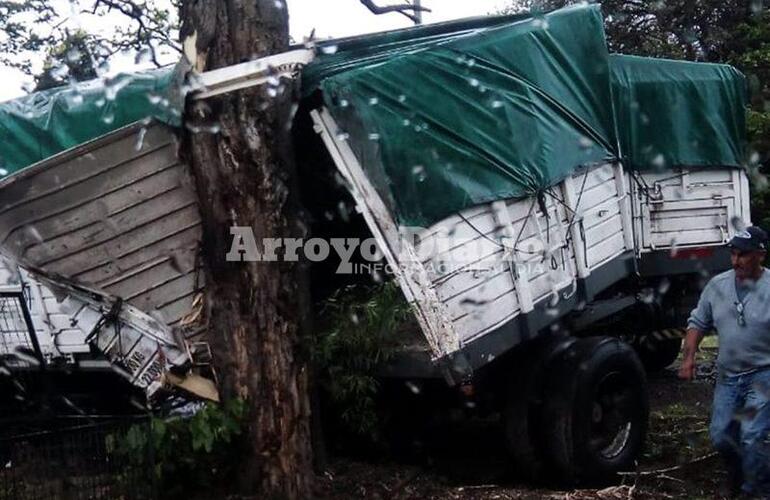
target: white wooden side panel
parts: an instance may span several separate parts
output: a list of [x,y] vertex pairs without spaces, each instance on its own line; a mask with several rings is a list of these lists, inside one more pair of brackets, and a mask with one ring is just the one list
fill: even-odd
[[[549,215],[548,221],[531,199],[511,200],[506,205],[511,228],[508,232],[495,218],[493,204],[488,204],[483,212],[476,207],[457,216],[453,216],[429,228],[420,235],[417,251],[423,258],[438,296],[447,307],[462,342],[468,342],[505,323],[522,312],[518,287],[526,287],[526,293],[535,302],[544,301],[575,279],[576,266],[574,248],[570,246],[562,253],[570,214],[553,199],[548,197],[546,205]],[[603,176],[591,172],[592,192],[597,196],[607,197],[610,191],[597,182],[607,182],[606,171]],[[551,259],[543,260],[542,251],[546,246],[556,250],[554,255],[558,270],[550,269]],[[503,246],[510,233],[519,251],[512,252]],[[511,268],[511,256],[515,256],[520,273],[515,281]],[[437,272],[442,264],[448,265],[450,273]],[[438,244],[443,238],[451,243]]]
[[731,168],[717,169],[710,168],[699,170],[684,169],[666,173],[644,174],[639,177],[650,187],[648,196],[640,186],[634,186],[635,192],[643,194],[634,198],[635,208],[640,217],[636,228],[641,236],[641,252],[677,247],[723,245],[735,232],[732,222],[734,218],[748,220],[748,187],[745,180],[745,173],[738,169]]

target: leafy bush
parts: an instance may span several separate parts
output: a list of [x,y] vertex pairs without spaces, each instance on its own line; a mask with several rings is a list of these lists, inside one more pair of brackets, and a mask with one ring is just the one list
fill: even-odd
[[318,372],[321,387],[328,396],[331,412],[337,417],[345,430],[357,436],[380,440],[381,420],[377,412],[376,399],[378,384],[375,374],[376,367],[388,361],[409,327],[413,316],[397,285],[392,282],[374,287],[350,286],[339,290],[324,303],[320,314],[321,332],[314,341],[313,359]]
[[190,418],[153,418],[149,431],[146,425],[136,425],[129,428],[127,432],[108,436],[106,445],[109,453],[137,466],[147,466],[144,461],[152,460],[159,492],[165,497],[189,497],[190,493],[200,489],[216,487],[231,477],[237,465],[237,453],[232,453],[237,445],[236,439],[242,432],[246,406],[239,400],[234,400],[222,405],[208,404]]

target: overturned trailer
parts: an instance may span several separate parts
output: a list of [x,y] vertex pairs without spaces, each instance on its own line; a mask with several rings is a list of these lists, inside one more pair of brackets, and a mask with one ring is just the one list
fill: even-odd
[[[0,182],[0,249],[21,272],[7,282],[22,303],[43,309],[20,315],[41,364],[100,356],[150,393],[169,383],[215,399],[212,383],[195,372],[206,365],[205,327],[195,320],[204,283],[200,280],[200,216],[188,168],[177,158],[174,127],[182,125],[179,99],[192,89],[194,100],[301,73],[306,110],[418,319],[425,342],[407,348],[382,370],[388,377],[442,377],[451,385],[468,384],[487,389],[504,415],[515,462],[534,475],[547,465],[572,480],[602,476],[631,466],[643,443],[647,414],[644,374],[635,351],[619,338],[634,341],[644,357],[661,358],[660,346],[678,345],[660,334],[679,324],[698,276],[727,266],[723,245],[739,226],[749,223],[748,180],[743,169],[744,77],[728,66],[657,60],[608,54],[598,6],[579,6],[540,16],[499,16],[441,24],[331,42],[200,75],[184,85],[176,84],[174,72],[138,76],[109,90],[77,87],[3,105],[2,156],[7,177]],[[4,355],[13,356],[9,334],[2,330]],[[653,313],[657,320],[640,323],[638,317]],[[72,348],[62,342],[74,328]]]

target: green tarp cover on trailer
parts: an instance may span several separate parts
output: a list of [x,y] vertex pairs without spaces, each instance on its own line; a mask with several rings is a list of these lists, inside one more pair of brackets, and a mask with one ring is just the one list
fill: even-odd
[[325,103],[346,134],[351,146],[370,179],[403,225],[426,226],[462,209],[497,199],[526,196],[555,184],[579,166],[618,158],[617,143],[611,98],[609,60],[599,6],[581,6],[562,9],[543,16],[524,18],[461,33],[457,36],[439,36],[431,43],[420,37],[412,49],[403,45],[395,50],[386,45],[388,57],[380,58],[367,54],[360,65],[355,52],[345,71],[335,71],[342,64],[342,54],[335,52],[331,67],[323,67],[323,57],[310,72],[333,74],[320,81]]
[[0,104],[0,177],[8,175],[39,161],[145,118],[152,117],[174,126],[181,125],[180,72],[172,68],[129,74],[121,74],[109,79],[100,79],[43,91]]
[[[730,66],[608,55],[599,6],[572,6],[545,15],[497,16],[450,22],[320,43],[317,59],[302,73],[305,97],[320,89],[325,103],[341,126],[364,169],[401,224],[426,226],[464,208],[493,200],[530,195],[553,185],[582,165],[619,158],[638,170],[693,166],[736,166],[742,163],[745,140],[745,88],[743,76]],[[141,119],[152,117],[179,127],[186,89],[182,82],[184,67],[145,72],[45,91],[0,104],[0,177]]]
[[739,166],[743,164],[746,139],[746,85],[744,75],[729,65],[688,62],[621,55],[611,55],[611,64],[613,93],[622,154],[628,165],[637,170],[665,169],[674,166]]

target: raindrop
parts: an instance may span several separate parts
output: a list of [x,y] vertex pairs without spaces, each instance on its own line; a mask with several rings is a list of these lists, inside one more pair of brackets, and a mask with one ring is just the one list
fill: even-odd
[[408,126],[412,123],[411,122],[409,119],[404,119],[402,122],[403,126],[407,127]]
[[380,134],[376,133],[370,133],[368,136],[369,139],[373,141],[376,141],[380,139]]
[[470,68],[471,67],[475,66],[476,63],[474,59],[470,58],[467,60],[467,64]]
[[406,100],[406,96],[403,94],[402,94],[398,96],[398,100],[400,103],[404,103]]
[[143,146],[144,140],[147,130],[145,127],[142,127],[137,134],[137,137],[134,145],[134,149],[135,151],[139,151],[141,150]]
[[676,236],[675,236],[671,238],[669,246],[670,246],[670,255],[672,258],[677,256],[678,250],[678,242]]
[[115,116],[112,112],[106,114],[102,117],[102,121],[106,124],[110,125],[114,122]]
[[661,296],[666,294],[670,288],[671,284],[669,280],[667,278],[663,278],[659,284],[657,289],[657,293]]
[[491,104],[491,107],[495,109],[499,108],[503,106],[503,102],[499,100],[493,100]]
[[640,113],[640,119],[642,124],[645,125],[649,124],[650,121],[648,116],[644,113]]
[[101,98],[95,101],[95,105],[100,108],[104,106],[106,102],[107,101],[103,98]]
[[66,57],[68,61],[72,63],[76,63],[80,61],[82,54],[77,48],[73,47],[67,52]]
[[69,95],[69,99],[72,104],[77,106],[83,103],[83,96],[80,92],[76,91]]
[[750,156],[749,160],[749,164],[753,166],[755,166],[759,164],[760,160],[760,156],[758,152],[757,151],[753,151]]
[[421,389],[418,385],[411,381],[406,381],[405,384],[413,394],[420,394],[421,390]]
[[277,9],[284,9],[285,6],[282,0],[275,0],[274,4]]
[[344,132],[338,132],[336,136],[338,140],[345,141],[347,141],[348,140],[350,136],[348,133]]
[[69,68],[65,65],[61,65],[51,69],[50,73],[55,79],[60,80],[65,79],[69,72]]
[[337,206],[337,210],[340,215],[340,216],[345,223],[349,222],[349,211],[347,206],[344,201],[339,201],[339,202]]
[[582,149],[587,149],[593,146],[594,143],[588,137],[582,136],[579,139],[579,144]]
[[352,322],[354,325],[358,325],[360,322],[360,321],[357,314],[354,311],[352,314],[351,312],[350,318]]
[[473,87],[478,87],[480,82],[479,81],[479,80],[475,78],[471,78],[470,80],[469,78],[469,84]]
[[346,99],[341,99],[339,103],[340,107],[345,108],[349,106],[349,101]]
[[33,239],[39,243],[42,243],[44,240],[40,233],[39,232],[34,226],[28,224],[27,228],[27,232],[31,235]]
[[321,49],[322,53],[327,54],[329,55],[334,54],[338,51],[338,46],[336,45],[328,45],[330,46],[325,46],[321,47]]
[[661,154],[657,154],[651,161],[652,165],[659,169],[661,169],[665,167],[666,163],[665,157]]
[[425,171],[425,169],[423,165],[417,165],[412,168],[412,174],[417,178],[418,182],[422,182],[426,179],[427,175]]
[[269,97],[274,98],[278,95],[278,91],[276,88],[272,87],[268,87],[267,92]]
[[746,229],[746,223],[741,217],[735,216],[733,218],[732,216],[730,223],[732,228],[737,232],[744,231],[742,230]]
[[159,103],[161,101],[162,97],[159,95],[149,93],[151,94],[147,94],[148,99],[150,103],[154,105]]
[[0,168],[0,176],[5,176],[9,174],[8,170],[4,168]]
[[379,99],[376,97],[371,97],[368,102],[370,103],[368,104],[373,106],[378,104],[379,103]]

